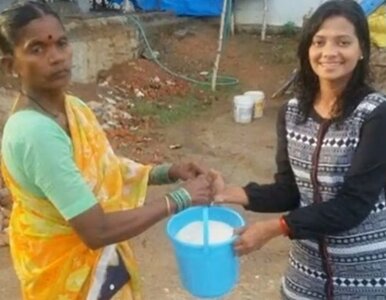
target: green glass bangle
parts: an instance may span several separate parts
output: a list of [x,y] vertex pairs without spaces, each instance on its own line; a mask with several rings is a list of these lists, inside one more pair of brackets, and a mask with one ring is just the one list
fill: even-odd
[[153,167],[150,172],[149,179],[149,184],[160,185],[173,183],[173,179],[172,181],[169,176],[169,171],[172,165],[173,164],[162,164]]
[[192,204],[192,200],[190,195],[188,191],[185,189],[181,187],[169,193],[168,194],[168,195],[172,201],[176,204],[176,211],[177,213],[191,206]]

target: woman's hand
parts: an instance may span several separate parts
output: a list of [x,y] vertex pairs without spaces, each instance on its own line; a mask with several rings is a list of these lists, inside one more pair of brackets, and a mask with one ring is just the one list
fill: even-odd
[[278,236],[282,234],[282,232],[279,219],[272,219],[270,220],[258,222],[240,229],[237,229],[235,233],[240,236],[239,237],[234,244],[234,248],[238,256],[249,254],[253,251],[261,249],[265,244],[273,238]]
[[207,173],[207,169],[203,166],[197,163],[193,162],[188,162],[184,163],[179,163],[173,164],[169,170],[169,178],[174,181],[181,180],[185,181],[190,179],[194,179],[200,175]]
[[215,193],[214,198],[215,203],[224,203],[235,204],[245,206],[249,204],[249,201],[247,196],[243,188],[236,186],[224,186],[224,187]]
[[199,175],[197,178],[186,181],[182,186],[189,193],[192,200],[192,205],[206,205],[210,203],[211,203],[212,199],[211,186],[211,182],[206,175]]
[[225,187],[225,183],[221,173],[213,169],[211,169],[207,174],[207,178],[211,184],[211,191],[212,201],[214,201],[214,196],[223,191]]
[[213,169],[208,172],[208,177],[211,182],[211,187],[213,198],[214,203],[226,203],[242,205],[248,205],[249,201],[247,196],[243,188],[235,186],[226,186],[223,178],[221,173]]

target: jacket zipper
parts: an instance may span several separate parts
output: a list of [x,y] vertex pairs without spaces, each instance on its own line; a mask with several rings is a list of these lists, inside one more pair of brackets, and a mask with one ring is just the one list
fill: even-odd
[[[320,126],[317,136],[317,142],[315,150],[312,157],[312,165],[311,180],[313,188],[313,199],[314,203],[318,203],[322,202],[322,198],[319,189],[319,185],[317,177],[318,175],[318,169],[320,154],[325,134],[326,134],[331,123],[330,121],[324,121]],[[319,247],[319,251],[321,255],[322,259],[322,263],[324,270],[327,275],[325,286],[325,290],[327,298],[327,300],[333,300],[333,275],[329,254],[327,248],[327,242],[325,238],[321,238],[318,243]]]

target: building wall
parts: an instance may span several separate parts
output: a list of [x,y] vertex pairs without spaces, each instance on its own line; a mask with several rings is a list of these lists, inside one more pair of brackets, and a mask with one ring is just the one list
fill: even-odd
[[0,0],[0,12],[5,9],[9,7],[14,1],[15,0]]
[[73,47],[73,80],[77,82],[85,83],[93,81],[97,78],[98,72],[102,70],[108,70],[115,64],[119,64],[138,57],[139,45],[138,33],[135,27],[128,25],[124,16],[118,17],[84,19],[72,21],[65,25]]
[[[90,7],[90,3],[89,0],[68,0],[68,2],[75,3],[78,8],[79,8],[81,12],[85,13],[89,11]],[[7,8],[8,7],[13,3],[17,2],[19,0],[0,0],[0,11]]]
[[[294,22],[298,27],[302,26],[303,17],[313,10],[326,0],[267,0],[268,4],[267,23],[269,25],[278,26],[283,25],[288,22]],[[254,25],[262,23],[264,3],[264,0],[235,0],[235,13],[236,25]]]

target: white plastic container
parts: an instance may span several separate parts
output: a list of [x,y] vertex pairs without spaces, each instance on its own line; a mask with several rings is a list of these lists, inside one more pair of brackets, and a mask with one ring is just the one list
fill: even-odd
[[264,106],[265,96],[264,92],[260,91],[248,91],[243,94],[250,97],[251,97],[254,102],[253,116],[255,119],[260,118],[263,116]]
[[233,98],[234,105],[234,118],[235,122],[240,123],[249,123],[252,121],[253,117],[253,112],[255,103],[252,97],[251,96],[243,95],[238,95]]

